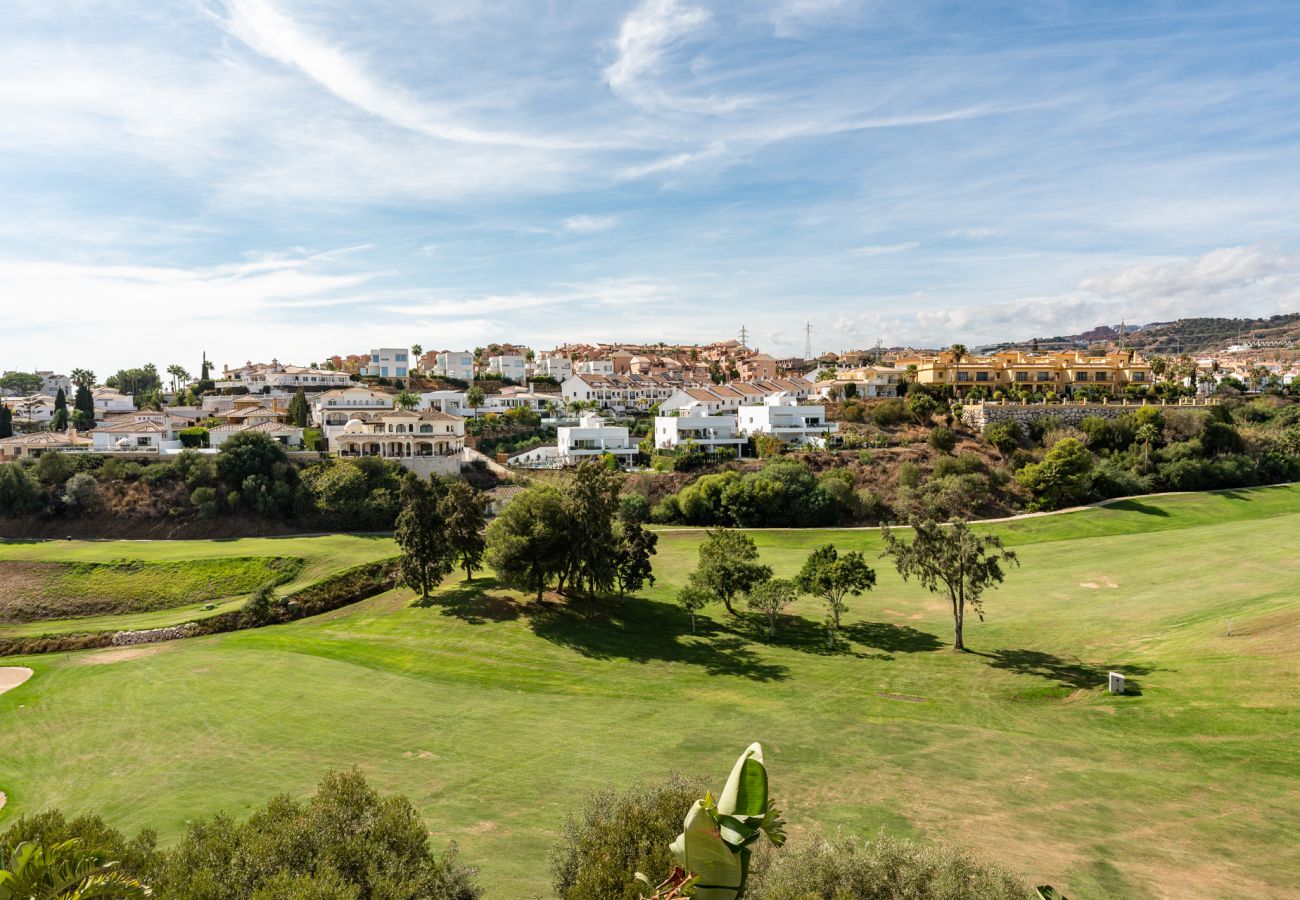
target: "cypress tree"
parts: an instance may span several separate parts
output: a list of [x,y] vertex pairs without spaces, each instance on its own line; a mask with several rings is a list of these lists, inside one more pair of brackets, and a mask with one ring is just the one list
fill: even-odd
[[304,428],[308,425],[309,417],[309,406],[305,394],[304,389],[300,387],[291,401],[289,407],[289,414],[294,425],[300,428]]
[[13,435],[12,420],[12,413],[9,407],[4,404],[0,404],[0,439],[11,437]]

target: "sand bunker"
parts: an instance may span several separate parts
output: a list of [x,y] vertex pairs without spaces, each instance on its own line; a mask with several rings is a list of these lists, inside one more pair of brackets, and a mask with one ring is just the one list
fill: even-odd
[[0,693],[21,685],[33,675],[33,670],[25,667],[0,667]]

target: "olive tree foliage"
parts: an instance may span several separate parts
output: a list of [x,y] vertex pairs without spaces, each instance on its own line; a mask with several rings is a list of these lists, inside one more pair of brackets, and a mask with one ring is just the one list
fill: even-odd
[[733,605],[735,599],[759,583],[773,577],[771,568],[758,562],[759,554],[752,538],[742,532],[719,528],[708,531],[705,541],[700,545],[698,567],[689,577],[688,585],[704,592],[723,604],[728,613],[737,615]]
[[92,512],[99,507],[101,500],[100,488],[98,482],[94,476],[88,472],[78,472],[70,477],[65,483],[62,500],[66,507],[80,514]]
[[769,636],[775,636],[777,632],[777,624],[780,614],[797,599],[798,591],[794,582],[788,579],[772,578],[752,586],[746,594],[746,604],[748,608],[762,615],[767,619]]
[[585,900],[598,897],[613,900],[637,900],[646,893],[644,885],[635,876],[640,871],[657,882],[669,877],[675,862],[669,845],[680,831],[684,813],[705,790],[705,782],[674,775],[662,783],[635,786],[618,792],[609,787],[592,794],[561,824],[560,835],[550,854],[552,892],[561,900]]
[[873,587],[876,582],[876,573],[867,563],[865,556],[861,552],[853,551],[840,554],[833,545],[827,544],[813,551],[806,560],[795,580],[797,587],[803,592],[817,596],[825,602],[827,610],[825,622],[829,642],[834,643],[841,624],[842,615],[847,611],[846,597],[857,596]]
[[[21,843],[38,843],[48,848],[71,840],[116,863],[114,870],[151,888],[153,897],[197,900],[471,900],[482,894],[475,882],[476,871],[460,862],[454,844],[438,855],[431,849],[427,827],[406,797],[378,795],[357,770],[326,774],[315,794],[304,802],[284,795],[272,799],[241,822],[223,814],[190,822],[177,846],[160,851],[151,829],[129,839],[94,815],[69,819],[55,809],[20,818],[0,836],[0,858],[9,863]],[[96,893],[88,894],[24,891],[18,897],[135,897],[143,894]]]
[[827,838],[817,833],[784,849],[751,879],[748,895],[756,900],[810,900],[814,898],[854,898],[858,900],[895,900],[899,898],[926,898],[930,900],[1031,900],[1039,895],[1010,872],[982,863],[958,848],[916,842],[882,835],[866,842],[850,837]]
[[404,580],[426,598],[455,567],[457,555],[451,544],[441,508],[442,488],[440,484],[422,479],[409,472],[402,482],[401,497],[401,510],[398,514],[394,537],[401,551],[400,564]]
[[901,539],[886,526],[881,526],[885,549],[882,555],[892,558],[900,576],[906,581],[914,576],[929,592],[948,595],[954,623],[954,650],[964,651],[963,629],[966,607],[973,609],[982,621],[984,617],[983,596],[986,591],[1002,583],[1005,577],[1005,566],[1020,564],[1015,552],[1007,549],[996,535],[978,536],[965,520],[955,520],[944,526],[931,521],[918,521],[913,524],[914,537],[910,543]]

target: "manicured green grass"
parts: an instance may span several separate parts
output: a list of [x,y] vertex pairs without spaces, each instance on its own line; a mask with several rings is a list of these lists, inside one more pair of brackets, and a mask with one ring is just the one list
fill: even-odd
[[[455,579],[427,606],[401,589],[347,609],[290,625],[147,647],[4,660],[37,671],[28,683],[0,697],[0,786],[11,799],[0,820],[45,806],[98,811],[125,827],[153,826],[169,841],[196,815],[222,809],[240,815],[278,791],[306,794],[327,768],[357,765],[382,789],[404,792],[421,808],[436,841],[457,840],[495,896],[516,897],[547,890],[546,854],[561,819],[588,789],[681,771],[721,778],[747,741],[763,740],[778,799],[797,833],[815,827],[953,840],[1078,898],[1284,896],[1300,881],[1300,704],[1295,690],[1300,658],[1300,490],[1287,488],[1147,499],[1122,506],[990,526],[1015,545],[1023,564],[988,601],[988,621],[967,623],[968,655],[950,652],[951,626],[944,602],[897,578],[882,559],[876,591],[850,601],[846,645],[831,653],[823,647],[818,603],[802,599],[776,641],[714,609],[695,637],[670,597],[694,563],[698,531],[664,531],[654,589],[622,603],[537,606],[484,578],[467,588]],[[820,542],[878,553],[878,533],[845,531],[755,533],[765,560],[786,575]],[[1136,694],[1112,698],[1101,689],[1108,669],[1126,671]],[[221,555],[266,555],[264,541],[223,542]],[[280,554],[321,560],[310,539],[292,539]],[[78,547],[84,558],[126,556],[120,544]],[[195,543],[173,558],[194,558],[207,548]]]
[[292,580],[305,564],[303,559],[291,557],[224,557],[173,561],[54,562],[50,561],[0,560],[0,623],[25,623],[63,618],[159,611],[246,593],[268,582],[279,584]]
[[[396,545],[387,537],[334,535],[314,538],[259,538],[206,541],[34,541],[0,542],[0,637],[161,627],[206,618],[241,604],[248,593],[267,581],[290,576],[278,590],[283,593],[300,588],[340,569],[393,555]],[[60,568],[40,586],[40,597],[18,590],[17,577],[6,583],[6,566],[21,568],[25,563],[54,564]],[[58,618],[4,622],[3,610],[6,593],[20,594],[23,607],[39,606],[62,616]],[[213,611],[202,608],[216,600]],[[22,587],[31,580],[29,569]]]

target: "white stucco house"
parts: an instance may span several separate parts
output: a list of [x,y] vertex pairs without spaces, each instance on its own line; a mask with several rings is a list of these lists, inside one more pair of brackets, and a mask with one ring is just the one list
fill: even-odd
[[601,417],[589,414],[581,418],[579,426],[565,426],[557,429],[557,454],[564,464],[573,465],[588,457],[598,457],[608,453],[618,458],[621,464],[625,463],[637,454],[638,450],[626,427],[605,425]]
[[370,351],[368,363],[360,369],[360,374],[364,376],[395,378],[406,378],[410,371],[410,353],[409,348],[377,348]]
[[367,455],[395,459],[415,457],[440,457],[460,455],[464,448],[465,423],[463,418],[431,409],[419,411],[393,409],[369,414],[360,413],[348,422],[331,444],[339,456],[358,456]]
[[314,423],[320,428],[325,439],[331,442],[357,414],[378,412],[393,409],[395,395],[358,385],[325,392],[315,397],[312,404],[312,415]]
[[160,452],[165,449],[179,449],[181,445],[177,432],[189,425],[185,421],[175,420],[162,412],[150,410],[141,410],[132,415],[124,416],[102,425],[97,426],[90,434],[93,450],[100,452],[127,451],[151,451]]
[[838,424],[825,421],[825,406],[801,403],[798,399],[782,393],[769,396],[761,405],[741,406],[737,412],[737,424],[739,432],[746,435],[773,435],[785,443],[817,446],[825,446],[828,438],[838,430]]
[[528,364],[524,355],[512,354],[489,357],[487,371],[521,383],[525,381],[528,373]]
[[[134,412],[136,408],[133,397],[126,395],[114,388],[102,387],[92,389],[92,395],[96,419],[99,420],[116,413],[127,413]],[[68,398],[70,404],[73,398]]]
[[474,357],[472,351],[466,350],[462,351],[449,351],[439,352],[435,358],[434,375],[466,381],[472,381],[474,376]]
[[466,405],[466,391],[439,390],[421,392],[419,410],[431,409],[457,416],[467,416],[473,414]]
[[743,449],[748,442],[748,437],[739,433],[737,417],[733,415],[684,414],[675,416],[660,416],[655,419],[655,446],[660,449],[676,450],[690,445],[710,453],[724,447],[733,449],[739,457],[743,455]]
[[241,423],[228,423],[209,430],[209,446],[214,449],[218,448],[234,435],[242,433],[262,433],[291,449],[301,449],[303,442],[303,429],[277,421],[260,420]]

